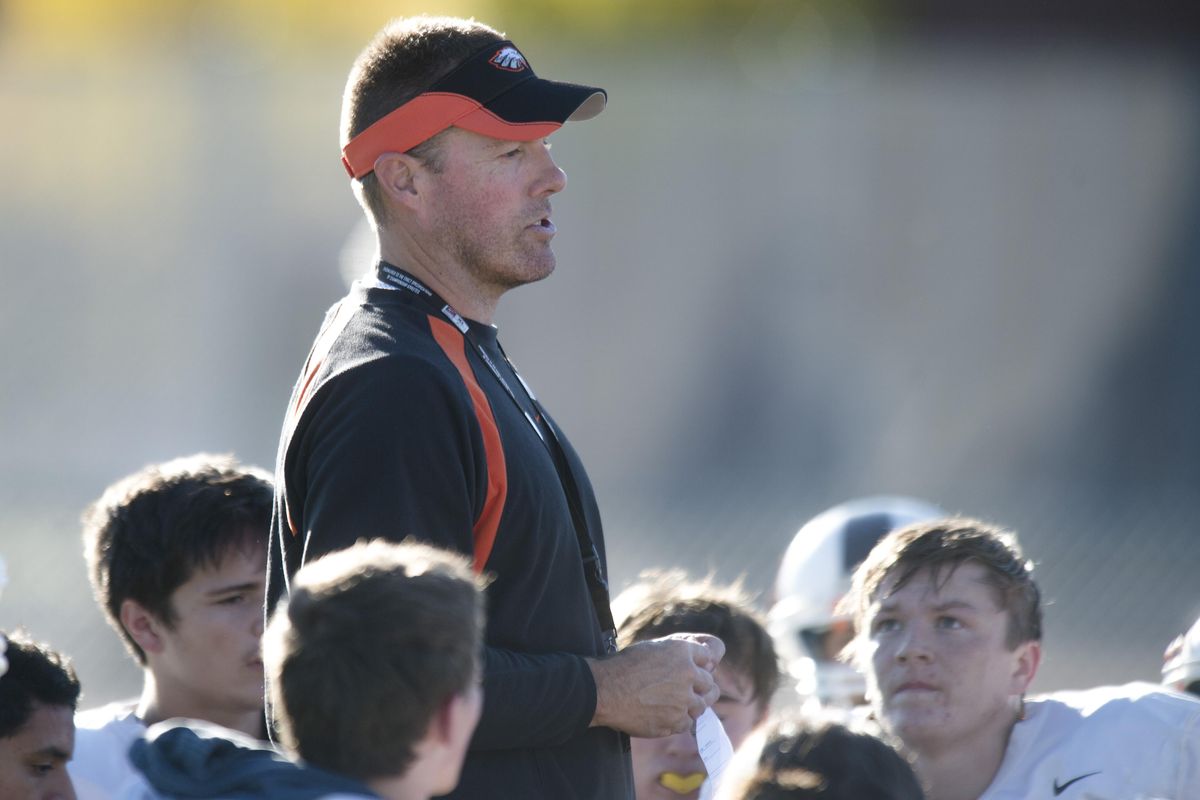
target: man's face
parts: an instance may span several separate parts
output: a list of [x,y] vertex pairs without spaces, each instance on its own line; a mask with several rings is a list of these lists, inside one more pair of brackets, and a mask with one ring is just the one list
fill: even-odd
[[[631,738],[631,745],[634,779],[637,800],[695,800],[699,795],[699,788],[706,775],[693,732],[686,732],[655,739]],[[764,716],[765,708],[753,695],[753,685],[749,677],[720,663],[713,673],[722,694],[713,707],[735,749]]]
[[263,704],[263,677],[260,643],[262,633],[266,552],[262,545],[230,548],[216,566],[197,569],[172,595],[171,604],[176,615],[171,628],[162,627],[163,650],[150,655],[150,665],[161,695],[174,707],[163,710],[174,715],[184,714],[214,721],[260,709]]
[[550,244],[555,232],[551,217],[550,197],[565,188],[566,176],[551,159],[548,141],[515,142],[499,140],[451,127],[439,142],[442,170],[438,174],[424,169],[417,180],[428,195],[429,202],[422,210],[423,222],[444,257],[451,258],[471,275],[476,285],[489,291],[502,291],[549,276],[556,264]]
[[894,591],[895,577],[885,578],[864,619],[864,662],[869,658],[868,693],[878,719],[911,750],[919,755],[933,755],[956,744],[991,734],[1005,736],[1017,717],[1017,699],[1031,682],[1038,663],[1039,644],[1029,641],[1010,651],[1006,644],[1008,613],[999,607],[996,590],[985,582],[986,569],[973,561],[958,565],[947,580],[945,570],[938,576],[945,584],[935,587],[928,570],[920,570],[901,588]]
[[65,766],[73,754],[75,733],[72,707],[35,704],[33,713],[23,726],[12,736],[0,739],[0,798],[7,800],[74,800],[75,793]]

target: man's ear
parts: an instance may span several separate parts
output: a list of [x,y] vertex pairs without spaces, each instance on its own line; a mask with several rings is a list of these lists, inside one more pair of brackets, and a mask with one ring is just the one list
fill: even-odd
[[138,646],[147,654],[161,652],[164,648],[164,639],[162,634],[165,626],[161,620],[135,600],[127,599],[121,603],[119,617],[121,625]]
[[477,689],[469,689],[453,694],[442,703],[430,722],[427,737],[444,746],[463,748],[471,737],[478,721],[482,701]]
[[1020,644],[1014,652],[1015,659],[1013,677],[1013,694],[1024,694],[1035,677],[1041,659],[1040,642],[1032,640]]
[[463,693],[456,693],[447,698],[440,706],[430,722],[429,731],[429,736],[441,744],[449,744],[462,737],[462,727],[468,723],[469,715],[466,708],[467,700]]
[[401,206],[413,208],[420,199],[416,177],[421,163],[419,159],[405,153],[385,153],[379,157],[375,163],[374,171],[381,191],[391,202]]

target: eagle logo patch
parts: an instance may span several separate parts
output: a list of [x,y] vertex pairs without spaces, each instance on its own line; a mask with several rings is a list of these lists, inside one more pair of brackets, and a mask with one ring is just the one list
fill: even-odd
[[507,46],[498,51],[488,62],[500,69],[512,72],[519,72],[527,69],[527,63],[523,55],[513,47]]

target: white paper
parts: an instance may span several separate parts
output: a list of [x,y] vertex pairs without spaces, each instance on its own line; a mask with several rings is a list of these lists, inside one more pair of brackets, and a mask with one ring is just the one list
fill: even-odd
[[700,789],[699,800],[712,800],[720,783],[723,774],[733,755],[733,747],[719,719],[710,707],[696,720],[696,738],[698,751],[708,773],[708,777]]

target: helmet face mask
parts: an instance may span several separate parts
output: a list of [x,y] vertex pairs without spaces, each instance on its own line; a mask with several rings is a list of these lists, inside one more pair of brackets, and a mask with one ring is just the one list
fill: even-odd
[[854,640],[855,630],[852,621],[842,617],[837,617],[828,626],[807,628],[799,631],[802,646],[815,661],[839,661],[842,651]]
[[946,516],[938,506],[910,498],[883,496],[859,499],[833,507],[811,519],[795,535],[782,560],[775,584],[776,602],[768,616],[769,629],[806,705],[847,708],[863,704],[866,687],[865,678],[852,666],[840,659],[843,650],[853,641],[855,633],[851,618],[836,613],[837,605],[849,590],[852,572],[884,535],[895,529],[916,522]]
[[789,662],[789,672],[797,681],[797,692],[803,696],[814,698],[822,705],[849,707],[863,704],[866,688],[865,679],[853,666],[840,660],[841,653],[853,640],[855,633],[853,622],[849,618],[837,617],[829,625],[802,629],[797,632],[800,648],[804,655]]

